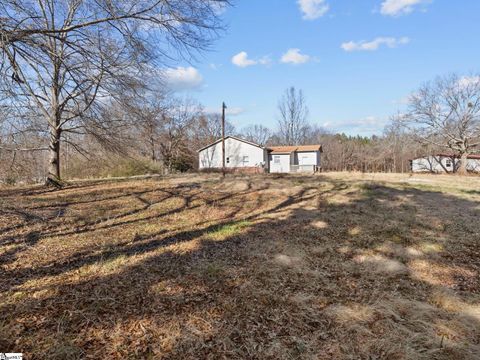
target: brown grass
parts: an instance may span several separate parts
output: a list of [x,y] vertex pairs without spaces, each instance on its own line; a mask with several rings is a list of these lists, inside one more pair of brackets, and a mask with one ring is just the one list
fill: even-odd
[[26,359],[122,359],[126,358],[159,359],[480,359],[480,179],[443,176],[370,175],[338,173],[313,176],[228,176],[224,181],[216,174],[104,183],[79,182],[57,192],[38,187],[0,189],[0,351],[24,352]]

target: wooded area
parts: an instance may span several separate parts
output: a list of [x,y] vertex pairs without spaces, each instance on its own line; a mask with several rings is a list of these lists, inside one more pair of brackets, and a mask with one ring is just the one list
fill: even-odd
[[[207,113],[201,104],[190,98],[177,98],[172,94],[165,91],[162,83],[150,84],[122,95],[119,100],[103,106],[95,121],[99,126],[93,131],[66,131],[61,134],[60,172],[65,179],[76,178],[140,175],[150,173],[168,173],[197,170],[198,162],[197,150],[221,137],[221,113]],[[323,171],[404,172],[410,172],[410,159],[442,151],[452,143],[451,153],[457,153],[457,143],[442,139],[448,135],[437,135],[435,126],[431,129],[433,136],[410,129],[405,125],[412,126],[413,118],[405,114],[393,117],[381,136],[365,137],[331,133],[306,119],[308,110],[303,102],[302,117],[293,116],[293,125],[279,112],[278,129],[270,129],[262,125],[254,125],[241,128],[235,127],[231,121],[227,121],[226,134],[239,136],[262,145],[298,145],[319,143],[323,145],[322,166]],[[2,119],[0,161],[2,181],[7,183],[28,182],[43,182],[48,171],[48,132],[39,122],[36,128],[32,122],[22,121],[12,113],[4,112]],[[474,140],[478,138],[478,118],[476,114],[471,126],[472,137],[467,139],[468,153],[472,153],[477,145]],[[292,87],[287,92],[295,91]]]
[[[59,184],[63,179],[193,171],[197,168],[197,149],[218,139],[221,134],[220,112],[208,112],[196,99],[180,97],[169,89],[164,80],[165,69],[183,59],[195,60],[195,55],[207,49],[224,28],[218,14],[230,2],[223,0],[156,1],[145,0],[135,6],[123,1],[44,1],[36,2],[9,0],[0,5],[0,54],[2,58],[0,69],[0,179],[3,183],[40,182]],[[277,127],[271,130],[263,125],[236,126],[227,121],[226,134],[239,136],[263,145],[296,145],[320,143],[323,147],[322,169],[326,171],[407,172],[412,158],[446,150],[462,159],[458,172],[465,172],[466,156],[477,151],[480,143],[480,76],[448,75],[423,85],[409,97],[406,111],[391,118],[382,135],[367,137],[332,133],[321,127],[309,117],[308,102],[321,102],[321,99],[310,99],[300,90],[290,87],[280,97],[277,112]]]
[[[161,73],[170,63],[184,59],[193,59],[198,52],[207,49],[223,27],[219,17],[222,7],[229,5],[227,0],[175,0],[171,1],[145,0],[138,2],[101,0],[31,1],[6,0],[0,4],[0,54],[2,58],[0,69],[1,140],[3,174],[11,181],[19,177],[33,179],[40,174],[51,184],[60,185],[62,164],[78,168],[78,156],[87,157],[101,148],[103,152],[127,155],[134,144],[129,140],[141,126],[148,133],[148,120],[138,128],[134,116],[126,116],[133,103],[149,98],[149,104],[153,110],[158,102],[154,87],[159,84],[149,84],[147,79],[160,78]],[[173,145],[189,121],[182,105],[175,105],[160,117],[166,120],[163,126],[171,143],[162,145],[166,165],[171,168]],[[170,123],[175,115],[175,126]]]

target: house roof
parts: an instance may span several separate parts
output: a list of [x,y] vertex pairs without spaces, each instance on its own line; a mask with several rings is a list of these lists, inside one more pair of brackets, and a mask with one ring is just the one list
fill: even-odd
[[[430,155],[420,156],[409,160],[414,160],[428,158],[426,157],[432,156],[442,158],[460,158],[460,156],[455,154],[439,153],[438,153],[434,155]],[[472,154],[467,156],[468,159],[476,160],[480,160],[480,154]]]
[[[322,151],[322,146],[317,144],[318,145],[310,145],[288,146],[270,146],[266,148],[270,153],[274,154],[282,154],[294,152],[303,152],[318,151]],[[248,144],[254,146],[258,147],[262,149],[266,149],[264,147],[260,145],[240,138],[235,136],[226,136],[225,139],[231,138]],[[208,148],[222,141],[222,139],[218,139],[218,140],[197,150],[199,152]]]
[[318,151],[322,151],[322,146],[320,145],[304,145],[300,146],[271,146],[266,149],[271,152],[273,154],[282,154],[296,152],[303,152]]
[[[449,154],[443,153],[441,154],[436,154],[436,156],[441,157],[459,158],[460,158],[460,156],[455,154]],[[467,159],[476,159],[480,160],[480,155],[470,154],[472,155],[468,155]]]
[[[245,140],[235,136],[226,136],[225,139],[231,138],[241,142],[247,143],[247,144],[258,147],[262,149],[264,149],[264,147],[258,144]],[[208,148],[222,141],[222,139],[220,138],[214,142],[201,148],[202,149],[197,150],[197,152],[199,152]]]

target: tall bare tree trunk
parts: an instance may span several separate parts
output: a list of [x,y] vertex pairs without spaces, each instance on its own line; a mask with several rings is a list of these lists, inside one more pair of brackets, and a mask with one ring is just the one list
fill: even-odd
[[157,158],[155,148],[155,139],[152,137],[150,137],[150,151],[151,155],[150,155],[152,163],[157,161]]
[[53,185],[58,186],[60,183],[61,174],[60,173],[60,137],[61,131],[52,126],[51,127],[50,131],[49,146],[49,156],[48,171],[48,175],[46,183],[49,185]]
[[46,183],[48,185],[52,185],[57,187],[61,187],[60,179],[61,181],[60,162],[60,151],[61,129],[61,113],[58,104],[59,104],[58,78],[58,71],[59,67],[57,63],[54,63],[54,79],[51,91],[52,94],[51,107],[52,114],[49,123],[50,132],[49,143],[49,158],[48,175]]
[[461,154],[459,167],[458,168],[457,173],[461,175],[466,175],[467,173],[467,172],[468,152],[462,152]]

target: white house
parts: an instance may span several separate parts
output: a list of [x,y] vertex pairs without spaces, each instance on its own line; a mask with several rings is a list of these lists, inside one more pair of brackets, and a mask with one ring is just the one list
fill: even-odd
[[[225,137],[225,165],[228,171],[265,172],[283,173],[298,172],[317,172],[320,168],[320,153],[323,151],[321,145],[296,146],[282,146],[266,147],[232,136]],[[204,147],[198,151],[199,155],[199,170],[222,169],[222,139]]]
[[[267,154],[265,148],[257,144],[232,136],[225,137],[225,167],[232,170],[240,168],[263,171],[267,160]],[[212,169],[222,169],[222,141],[221,139],[199,150],[199,170]]]
[[[449,173],[454,172],[454,169],[458,168],[460,160],[457,155],[443,154],[438,154],[418,158],[411,160],[411,171],[417,173],[421,172],[440,173]],[[480,172],[480,155],[469,155],[467,162],[467,170],[471,172]]]

